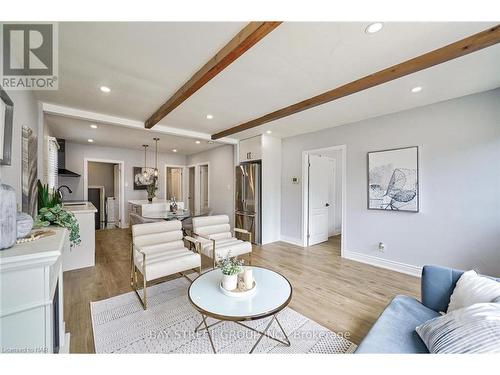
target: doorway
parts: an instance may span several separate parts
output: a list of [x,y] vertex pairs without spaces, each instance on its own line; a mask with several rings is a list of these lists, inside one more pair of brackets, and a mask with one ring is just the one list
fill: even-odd
[[167,165],[165,167],[165,199],[170,200],[174,197],[177,202],[184,202],[184,172],[185,166]]
[[210,201],[210,167],[209,162],[205,162],[201,163],[198,163],[194,165],[188,166],[188,200],[189,210],[196,215],[203,215],[209,213]]
[[191,213],[195,213],[195,177],[196,175],[194,166],[190,167],[189,166],[189,171],[188,178],[189,182],[188,183],[189,187],[188,198],[188,208]]
[[104,229],[121,228],[124,221],[124,182],[123,169],[124,161],[97,159],[84,159],[84,200],[92,202],[97,210],[95,218],[95,229]]
[[345,206],[346,180],[345,176],[346,164],[346,145],[327,147],[326,148],[304,151],[303,156],[303,210],[302,214],[303,230],[302,237],[304,247],[328,241],[331,236],[341,235],[341,255],[344,249],[345,227]]
[[208,164],[199,166],[200,180],[200,213],[206,213],[209,207],[209,177]]

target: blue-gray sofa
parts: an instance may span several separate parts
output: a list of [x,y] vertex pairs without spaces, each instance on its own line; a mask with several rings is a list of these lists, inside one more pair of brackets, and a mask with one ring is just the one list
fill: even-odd
[[427,348],[416,332],[414,328],[428,320],[439,316],[441,312],[446,312],[453,291],[456,283],[464,271],[435,266],[424,266],[422,271],[421,288],[422,302],[404,295],[396,296],[386,308],[358,347],[355,353],[428,353]]

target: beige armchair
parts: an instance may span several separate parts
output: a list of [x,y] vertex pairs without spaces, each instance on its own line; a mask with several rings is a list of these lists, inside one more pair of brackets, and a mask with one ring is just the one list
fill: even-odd
[[[200,253],[212,259],[214,269],[218,259],[226,257],[228,253],[235,257],[240,255],[249,254],[249,263],[251,264],[252,245],[251,242],[251,233],[245,229],[235,228],[232,234],[229,223],[229,217],[226,215],[213,215],[215,216],[197,217],[192,218],[193,232],[193,236],[200,244]],[[247,241],[243,241],[235,237],[237,233],[246,236]]]
[[[201,274],[201,265],[200,242],[190,236],[183,237],[181,226],[181,221],[164,221],[152,223],[138,224],[132,226],[131,273],[131,285],[144,308],[147,309],[147,295],[146,290],[149,282],[155,281],[161,278],[179,273],[190,280],[184,273],[185,271],[192,270]],[[139,272],[142,276],[142,298],[139,292],[137,278]],[[189,244],[189,248],[186,247],[185,241]],[[194,245],[194,251],[190,250]]]

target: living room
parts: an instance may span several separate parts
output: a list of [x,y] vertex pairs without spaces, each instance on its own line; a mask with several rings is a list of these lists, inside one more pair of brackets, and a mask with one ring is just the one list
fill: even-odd
[[[458,15],[435,22],[422,13],[409,20],[406,14],[325,20],[314,16],[299,21],[283,12],[277,21],[254,21],[229,12],[226,20],[193,16],[170,20],[112,15],[105,23],[87,15],[75,22],[73,12],[27,24],[12,7],[12,21],[2,21],[2,109],[0,270],[2,283],[1,330],[2,359],[17,353],[87,354],[171,354],[181,366],[186,357],[175,354],[293,354],[303,365],[320,365],[318,354],[335,354],[347,363],[370,364],[370,354],[381,353],[387,366],[395,354],[500,353],[500,82],[500,32],[498,7],[488,6],[486,15]],[[464,369],[476,368],[479,359],[460,359]],[[265,12],[254,19],[274,19]],[[256,356],[259,366],[268,356]],[[441,366],[451,365],[444,355]],[[40,73],[49,65],[51,74]]]

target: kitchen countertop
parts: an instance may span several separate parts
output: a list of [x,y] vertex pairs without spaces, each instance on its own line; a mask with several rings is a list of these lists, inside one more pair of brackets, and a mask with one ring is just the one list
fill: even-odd
[[83,202],[76,202],[82,204],[77,204],[73,203],[69,205],[67,203],[63,202],[63,208],[67,211],[74,213],[93,213],[97,212],[97,210],[95,206],[90,202],[85,202],[81,201]]
[[147,199],[145,200],[129,200],[128,203],[135,205],[142,205],[154,203],[170,203],[170,200],[160,199],[155,199],[151,202],[150,203]]

